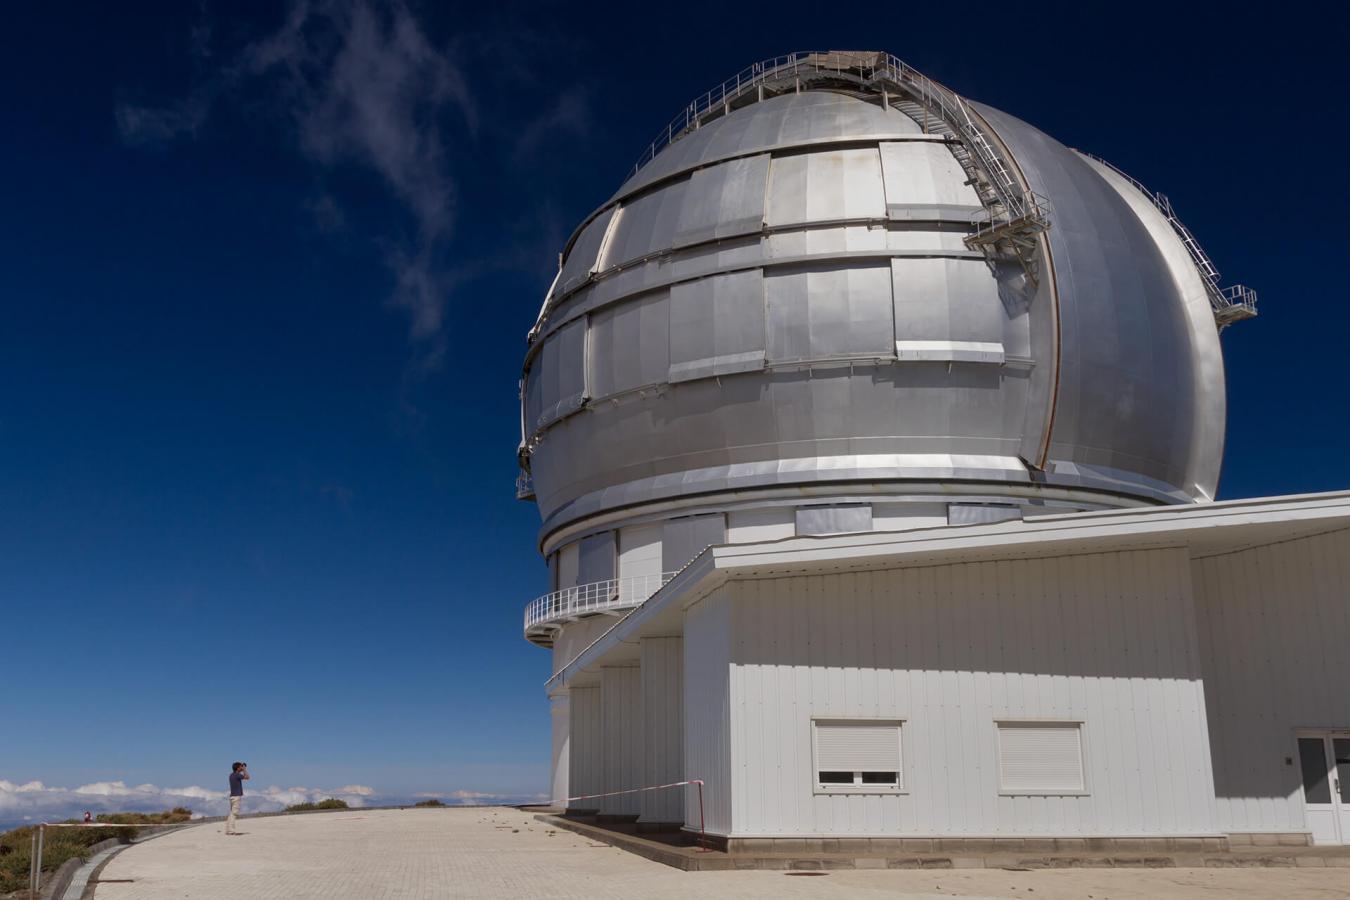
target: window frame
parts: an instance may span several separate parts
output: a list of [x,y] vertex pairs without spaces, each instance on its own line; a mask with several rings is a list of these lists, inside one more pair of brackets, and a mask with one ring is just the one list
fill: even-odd
[[[906,720],[898,717],[833,716],[823,715],[810,717],[811,743],[811,782],[813,795],[868,795],[899,796],[909,794],[909,778],[906,769],[908,756],[906,730]],[[853,783],[824,783],[820,781],[818,734],[820,724],[831,725],[882,725],[893,726],[897,733],[899,761],[895,784],[869,784],[861,782],[863,770],[853,770]]]
[[[1081,719],[1049,718],[1003,718],[994,720],[995,770],[999,796],[1008,797],[1086,797],[1092,794],[1089,768],[1087,762],[1089,751],[1085,721]],[[1032,727],[1071,727],[1077,728],[1079,761],[1082,785],[1082,789],[1057,789],[1007,788],[1003,782],[1003,747],[1000,733],[1003,728]]]

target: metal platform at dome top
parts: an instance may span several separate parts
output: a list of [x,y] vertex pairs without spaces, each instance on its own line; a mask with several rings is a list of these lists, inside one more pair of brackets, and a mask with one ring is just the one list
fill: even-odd
[[964,241],[973,249],[980,249],[991,262],[1003,259],[1019,261],[1033,280],[1037,280],[1036,236],[1050,227],[1050,202],[1024,185],[1004,148],[967,102],[956,93],[884,51],[799,51],[756,63],[689,103],[653,140],[632,169],[633,176],[669,144],[735,110],[773,96],[807,90],[831,89],[876,96],[882,104],[912,114],[928,132],[951,136],[952,152],[965,171],[985,207],[983,215],[972,222],[973,231]]

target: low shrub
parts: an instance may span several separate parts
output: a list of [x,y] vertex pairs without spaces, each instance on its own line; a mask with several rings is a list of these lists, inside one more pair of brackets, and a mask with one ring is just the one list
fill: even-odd
[[[87,858],[89,847],[108,839],[130,840],[138,834],[138,828],[47,828],[43,839],[42,870],[47,873],[53,872],[71,858]],[[0,835],[0,894],[22,890],[27,887],[31,860],[32,837],[37,826],[23,826]],[[179,807],[172,810],[155,813],[132,813],[100,814],[95,821],[112,824],[170,824],[189,821],[192,815],[189,809]],[[79,820],[69,819],[66,823],[74,823]]]
[[433,798],[418,802],[413,806],[420,808],[438,808],[447,806],[448,805],[438,799]]
[[349,805],[344,800],[333,798],[328,798],[317,803],[309,802],[291,805],[286,807],[286,811],[290,812],[320,810],[341,809],[349,809]]

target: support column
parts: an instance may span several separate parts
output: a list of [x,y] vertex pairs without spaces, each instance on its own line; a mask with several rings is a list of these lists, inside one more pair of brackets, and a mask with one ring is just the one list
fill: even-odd
[[571,725],[569,696],[564,692],[550,698],[552,742],[550,774],[550,797],[552,805],[559,806],[569,795],[569,783],[570,729]]
[[[666,784],[681,781],[684,777],[683,748],[683,650],[681,637],[656,637],[640,639],[640,670],[644,732],[643,763],[643,785]],[[645,792],[641,796],[641,822],[683,824],[685,787]]]
[[[601,690],[598,686],[570,688],[568,701],[569,717],[568,789],[571,796],[598,794],[604,791],[601,762],[603,744],[601,722]],[[598,809],[599,800],[583,800],[568,804],[568,809]]]
[[[603,792],[635,789],[643,786],[642,755],[643,735],[640,670],[638,665],[601,667],[601,685]],[[601,814],[636,817],[640,811],[641,801],[638,793],[602,798],[600,805]]]

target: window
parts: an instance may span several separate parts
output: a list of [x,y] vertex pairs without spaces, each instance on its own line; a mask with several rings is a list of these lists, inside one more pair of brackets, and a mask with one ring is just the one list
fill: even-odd
[[1080,722],[1023,721],[1019,722],[997,722],[998,740],[1000,791],[1006,794],[1060,795],[1086,793]]
[[816,790],[822,792],[870,793],[899,792],[903,787],[902,768],[901,721],[855,720],[813,720]]

